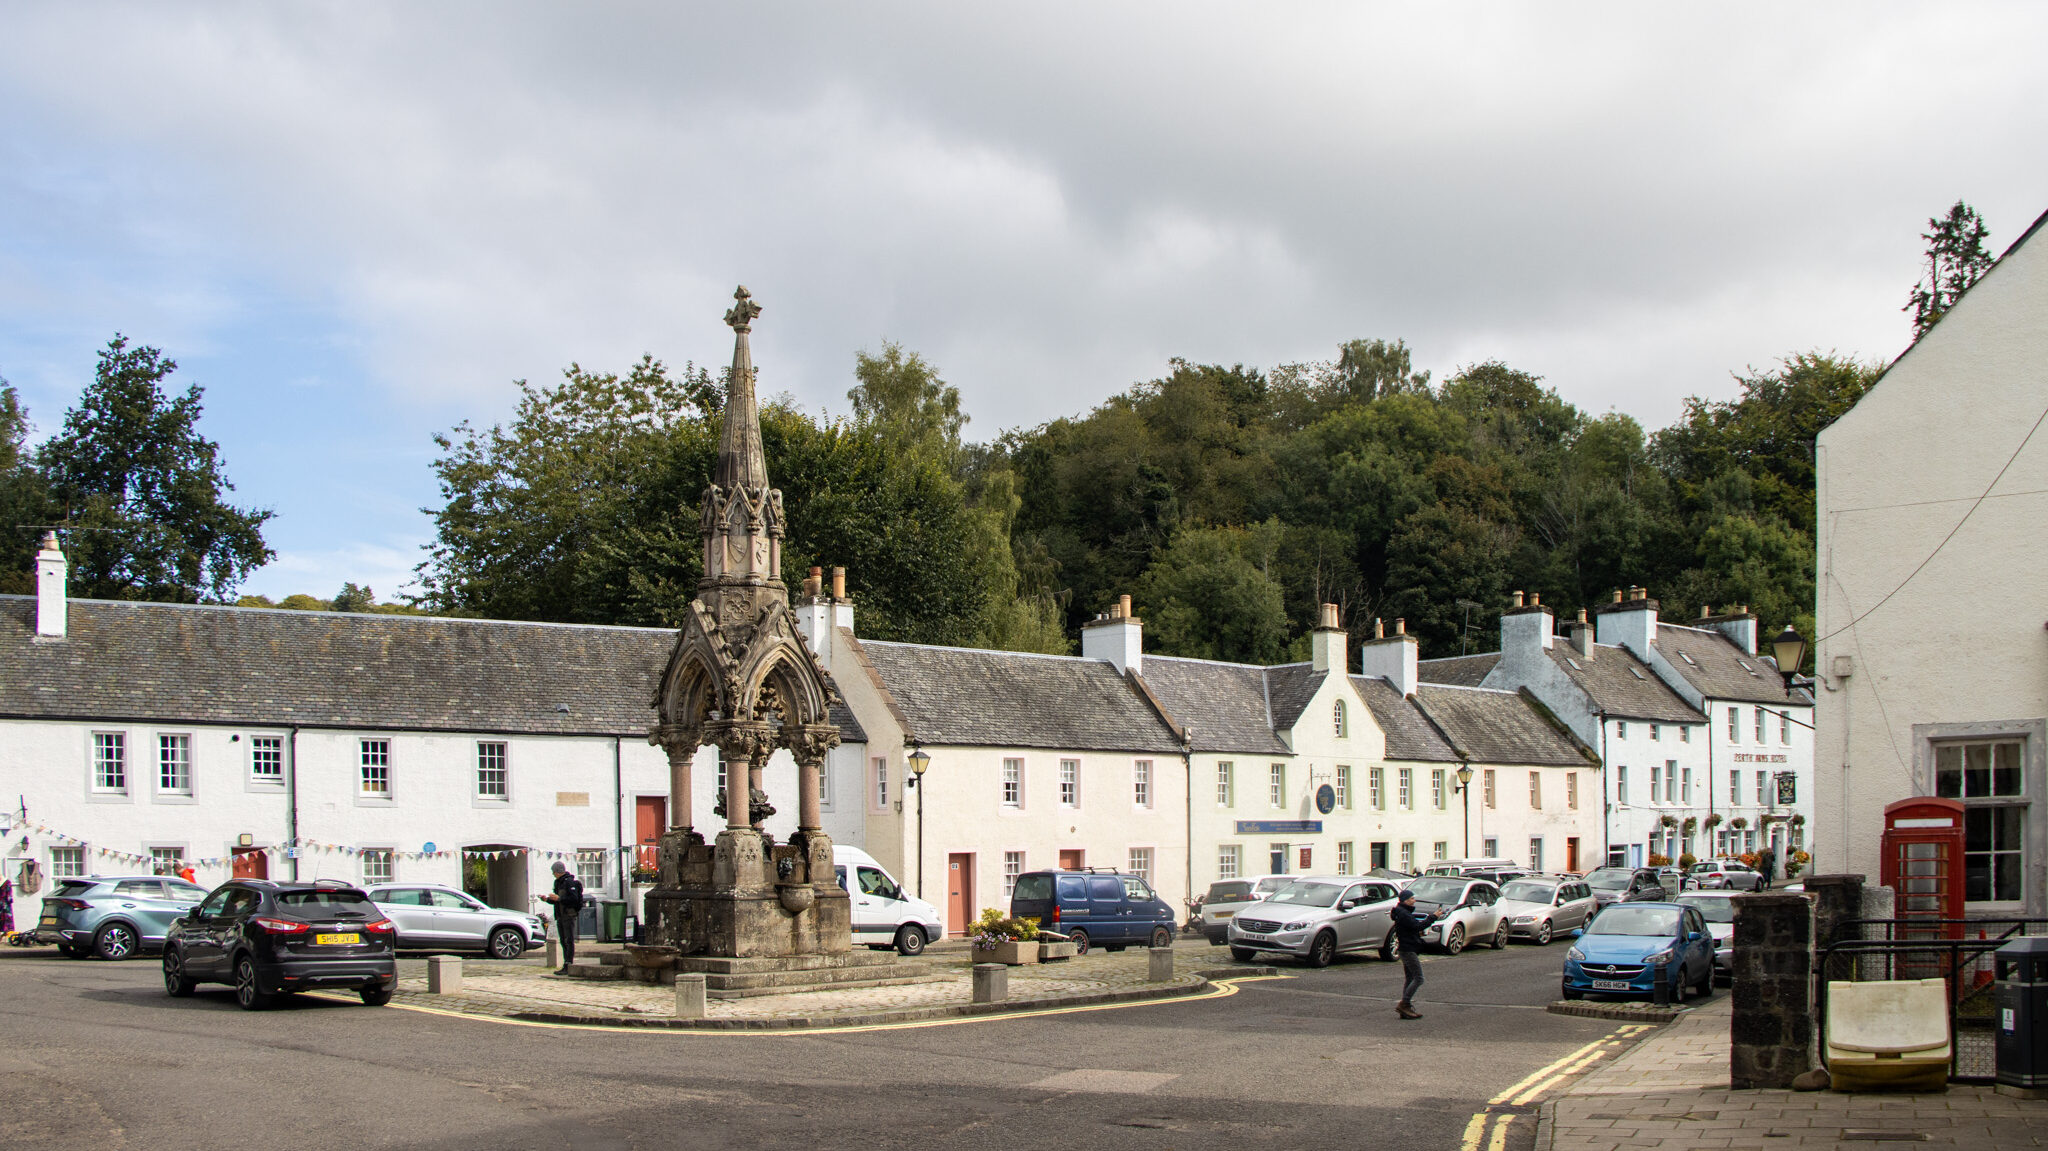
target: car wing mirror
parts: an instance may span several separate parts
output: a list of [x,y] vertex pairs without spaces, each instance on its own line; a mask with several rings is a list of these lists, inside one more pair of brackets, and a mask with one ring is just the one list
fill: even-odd
[[198,922],[200,918],[200,909],[197,905],[187,911],[183,918],[189,922]]
[[1339,905],[1338,910],[1343,911],[1349,911],[1353,909],[1357,906],[1355,902],[1350,900],[1344,900]]
[[1575,928],[1568,933],[1569,937],[1575,939],[1583,937],[1585,933],[1583,928]]

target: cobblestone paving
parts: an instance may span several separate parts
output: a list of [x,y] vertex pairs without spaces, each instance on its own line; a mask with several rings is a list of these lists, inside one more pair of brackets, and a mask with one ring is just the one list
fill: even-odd
[[[505,1017],[526,1014],[558,1015],[609,1021],[673,1015],[674,988],[627,981],[595,981],[556,976],[542,965],[467,962],[460,994],[429,994],[425,977],[402,974],[396,999],[401,1002],[466,1013]],[[929,953],[925,959],[938,979],[922,983],[842,990],[826,990],[708,1002],[706,1016],[712,1020],[782,1020],[868,1017],[883,1013],[964,1007],[971,1002],[971,956],[965,949]],[[1009,969],[1009,999],[1013,1004],[1040,1005],[1117,993],[1186,990],[1202,983],[1194,968],[1214,965],[1207,948],[1177,956],[1177,977],[1170,983],[1149,983],[1147,955],[1142,949]]]
[[1535,1151],[1613,1151],[1657,1147],[1726,1149],[1730,1151],[1788,1151],[1793,1147],[1862,1148],[1896,1140],[1937,1146],[1991,1149],[2034,1148],[2048,1141],[2048,1103],[2002,1097],[1989,1087],[1955,1085],[1944,1095],[1852,1095],[1829,1092],[1735,1091],[1728,1088],[1729,1014],[1725,1000],[1661,1029],[1618,1059],[1587,1076],[1548,1108]]

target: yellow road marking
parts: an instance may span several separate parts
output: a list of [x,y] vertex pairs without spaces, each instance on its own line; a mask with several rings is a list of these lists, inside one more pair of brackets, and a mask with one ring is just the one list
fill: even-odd
[[1512,1105],[1525,1105],[1530,1102],[1542,1092],[1589,1066],[1599,1058],[1603,1051],[1596,1050],[1561,1069],[1554,1075],[1539,1084],[1516,1096],[1512,1101]]
[[1489,1116],[1488,1112],[1481,1112],[1473,1115],[1466,1128],[1461,1143],[1461,1151],[1478,1151]]
[[1506,1139],[1509,1127],[1514,1119],[1514,1115],[1503,1115],[1496,1122],[1493,1128],[1493,1134],[1489,1144],[1489,1151],[1505,1151]]
[[1614,1037],[1610,1035],[1594,1041],[1540,1068],[1489,1100],[1489,1104],[1497,1105],[1505,1103],[1534,1083],[1544,1080],[1556,1072],[1559,1068],[1600,1048],[1602,1044],[1609,1042]]
[[[589,1023],[565,1023],[504,1018],[412,1004],[389,1003],[390,1009],[517,1027],[656,1036],[793,1037],[927,1028],[1154,1006],[1219,999],[1235,995],[1241,983],[1294,978],[1286,975],[1261,975],[1218,980],[1208,990],[1191,995],[1127,1002],[1042,1008],[1023,1011],[878,1024],[764,1029],[717,1029],[637,1027]],[[328,992],[307,992],[307,997],[350,1003],[355,997]]]

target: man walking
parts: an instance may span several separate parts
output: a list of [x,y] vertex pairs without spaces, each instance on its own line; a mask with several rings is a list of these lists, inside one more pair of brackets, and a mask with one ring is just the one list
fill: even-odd
[[1391,914],[1397,941],[1397,950],[1403,965],[1405,980],[1401,999],[1396,1008],[1397,1014],[1404,1020],[1421,1019],[1422,1015],[1412,1007],[1412,999],[1424,983],[1420,960],[1423,931],[1435,917],[1415,911],[1415,893],[1403,889]]
[[551,869],[554,875],[553,892],[540,898],[553,906],[558,938],[562,952],[562,966],[557,973],[565,974],[574,961],[574,954],[577,937],[577,918],[584,905],[584,888],[582,882],[572,874],[563,862],[555,861]]

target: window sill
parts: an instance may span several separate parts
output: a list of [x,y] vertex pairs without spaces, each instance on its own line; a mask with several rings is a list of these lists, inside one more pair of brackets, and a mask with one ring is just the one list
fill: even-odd
[[99,803],[130,803],[134,801],[132,797],[128,792],[102,791],[91,791],[86,797],[88,802]]
[[194,795],[186,793],[163,793],[159,792],[151,798],[154,803],[172,805],[191,805],[198,802]]

